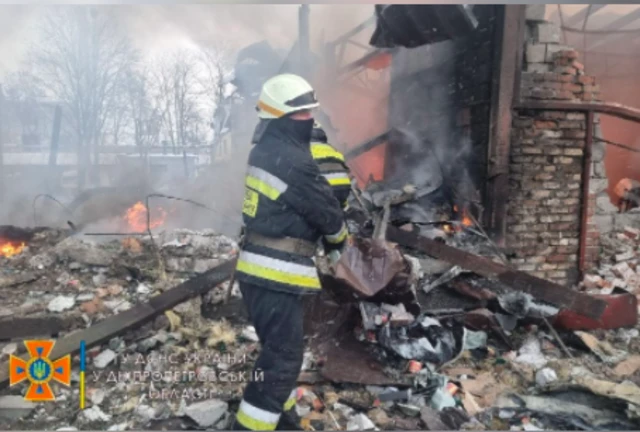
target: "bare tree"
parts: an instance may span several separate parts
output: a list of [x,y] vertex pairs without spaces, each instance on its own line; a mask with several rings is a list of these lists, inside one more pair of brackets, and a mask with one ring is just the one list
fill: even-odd
[[130,40],[121,27],[111,9],[85,6],[66,6],[53,8],[43,20],[41,27],[41,38],[30,52],[34,70],[42,86],[53,97],[66,106],[76,136],[79,156],[79,173],[78,186],[83,188],[87,180],[87,169],[91,162],[91,151],[95,152],[105,133],[105,125],[121,107],[117,106],[120,99],[118,90],[125,72],[136,59],[137,54]]
[[226,103],[227,96],[226,92],[233,72],[231,57],[231,51],[228,45],[224,43],[219,43],[215,45],[210,45],[203,49],[201,58],[204,68],[204,73],[201,82],[201,86],[203,90],[203,99],[208,106],[211,120],[211,127],[213,130],[213,140],[211,144],[210,157],[212,164],[214,161],[217,149],[221,145],[223,122],[227,115],[226,110],[229,108]]
[[20,124],[20,131],[22,143],[27,145],[39,143],[41,128],[46,120],[46,117],[42,106],[39,102],[43,97],[43,93],[34,84],[33,78],[28,71],[24,70],[10,75],[7,79],[5,87],[7,104],[7,114],[11,114]]
[[180,50],[160,61],[156,62],[156,66],[152,71],[151,75],[153,80],[154,98],[162,118],[163,134],[176,152],[179,147],[184,147],[197,141],[201,132],[200,124],[202,120],[201,111],[201,91],[199,77],[202,72],[202,66],[197,57],[189,51]]
[[162,123],[162,118],[159,110],[154,104],[151,83],[151,78],[148,69],[142,67],[135,71],[130,71],[125,82],[127,98],[130,116],[133,141],[146,165],[149,148],[158,142]]

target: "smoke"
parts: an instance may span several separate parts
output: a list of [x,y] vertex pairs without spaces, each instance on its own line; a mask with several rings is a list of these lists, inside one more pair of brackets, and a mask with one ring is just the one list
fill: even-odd
[[452,189],[463,199],[470,199],[473,184],[468,173],[472,146],[471,140],[460,132],[457,122],[459,110],[454,99],[456,88],[456,84],[454,79],[456,62],[453,61],[456,51],[453,41],[448,41],[430,45],[408,49],[400,49],[394,60],[394,78],[390,104],[394,107],[390,116],[389,125],[395,132],[392,138],[392,156],[389,162],[390,174],[395,187],[409,182],[417,187],[420,195],[425,195],[443,186]]
[[[68,219],[86,231],[114,230],[118,227],[127,208],[154,192],[166,193],[202,203],[205,207],[161,198],[153,198],[152,211],[160,206],[169,213],[167,227],[214,228],[226,234],[235,234],[240,224],[244,182],[244,174],[251,135],[256,122],[255,112],[251,109],[235,116],[239,121],[232,125],[240,139],[233,142],[233,158],[203,168],[198,174],[193,166],[188,168],[190,178],[186,180],[181,167],[171,173],[153,173],[151,177],[142,179],[144,167],[141,159],[132,167],[119,162],[114,168],[101,167],[101,183],[105,188],[78,196],[73,176],[67,179],[46,169],[53,119],[49,116],[39,120],[41,153],[16,155],[22,148],[20,133],[21,124],[14,118],[5,120],[13,122],[11,134],[5,122],[5,167],[0,168],[5,187],[0,193],[0,224],[65,226]],[[166,56],[180,48],[195,49],[202,47],[223,45],[231,51],[231,62],[238,50],[250,44],[264,40],[277,50],[287,53],[297,39],[299,5],[124,5],[120,6],[95,6],[96,11],[113,13],[144,59]],[[28,49],[36,45],[41,36],[40,21],[48,16],[50,6],[0,6],[0,23],[4,31],[0,35],[0,83],[9,72],[20,70],[26,66]],[[373,15],[373,5],[310,5],[311,46],[317,55],[322,55],[323,43],[333,40]],[[74,166],[62,160],[75,153],[75,145],[64,131],[69,125],[65,117],[58,163],[73,172]],[[7,160],[15,161],[17,157],[39,162],[29,168],[13,165],[9,171]],[[363,54],[360,50],[346,53],[345,61]],[[34,198],[48,192],[63,205],[45,197]],[[53,187],[64,182],[65,189]],[[103,164],[110,157],[102,156]],[[84,6],[62,6],[72,8],[79,8]],[[253,101],[246,101],[250,109]],[[176,155],[179,164],[182,155]]]

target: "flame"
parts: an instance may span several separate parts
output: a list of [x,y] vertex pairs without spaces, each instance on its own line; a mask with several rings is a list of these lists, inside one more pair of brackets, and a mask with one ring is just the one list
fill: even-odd
[[474,225],[473,221],[466,211],[466,209],[463,213],[462,219],[461,221],[462,225],[468,227]]
[[25,242],[19,242],[21,243],[6,241],[0,239],[0,257],[5,257],[9,258],[19,254],[23,251],[26,246]]
[[459,219],[461,223],[451,224],[444,224],[443,228],[445,232],[451,234],[455,232],[460,232],[466,227],[474,226],[474,222],[469,213],[464,208],[461,213],[457,205],[453,205],[453,210],[455,214]]
[[[128,226],[136,232],[141,232],[147,230],[147,208],[142,202],[138,202],[127,210],[123,218],[127,222]],[[152,229],[156,228],[164,224],[167,214],[165,210],[161,208],[157,208],[151,215],[151,218],[149,222],[149,228]]]

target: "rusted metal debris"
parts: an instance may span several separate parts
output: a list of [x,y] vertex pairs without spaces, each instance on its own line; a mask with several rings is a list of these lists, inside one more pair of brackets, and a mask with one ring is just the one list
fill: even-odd
[[477,256],[467,252],[424,237],[407,232],[390,225],[387,230],[387,239],[406,247],[416,249],[431,256],[451,263],[482,276],[499,281],[515,290],[521,291],[529,294],[535,298],[553,305],[557,307],[571,310],[593,319],[600,319],[607,306],[606,302],[600,299],[577,292],[552,282],[531,275],[523,272],[512,270],[487,258]]
[[410,379],[405,377],[391,378],[384,373],[382,364],[375,360],[367,350],[366,345],[355,339],[352,331],[340,337],[326,342],[318,346],[317,350],[325,360],[320,372],[323,377],[332,382],[351,383],[367,385],[390,386],[411,386]]
[[594,297],[605,301],[607,306],[602,316],[598,319],[593,319],[576,312],[568,310],[560,311],[557,316],[553,319],[553,325],[558,328],[569,330],[617,329],[616,328],[634,327],[638,321],[638,302],[636,296],[626,292],[622,292],[609,295],[594,295]]
[[353,245],[347,245],[335,267],[335,278],[349,286],[361,296],[367,298],[374,296],[390,285],[399,273],[406,269],[406,263],[400,251],[383,240],[356,238]]
[[[84,341],[87,348],[93,347],[109,340],[133,328],[144,324],[162,313],[191,298],[198,296],[226,280],[229,279],[235,267],[236,259],[225,262],[216,267],[173,288],[143,303],[123,312],[110,317],[82,331],[74,333],[57,341],[50,356],[50,360],[54,361],[68,354],[77,354],[80,349],[80,342]],[[9,379],[8,375],[9,369],[8,364],[4,363],[0,368],[0,390],[8,385]],[[28,361],[28,355],[24,355],[23,360]]]

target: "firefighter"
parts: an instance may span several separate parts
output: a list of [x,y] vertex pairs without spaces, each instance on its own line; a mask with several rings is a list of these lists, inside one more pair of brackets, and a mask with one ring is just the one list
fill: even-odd
[[320,292],[321,285],[313,260],[318,242],[322,238],[334,250],[340,250],[346,241],[348,234],[340,204],[333,194],[328,182],[322,177],[309,149],[312,130],[314,122],[312,112],[319,105],[312,87],[300,76],[284,74],[269,79],[263,86],[257,105],[259,121],[252,140],[255,145],[250,152],[245,183],[245,196],[243,205],[244,235],[235,275],[240,287],[249,317],[255,328],[261,344],[261,351],[236,416],[234,430],[274,430],[292,417],[281,414],[294,407],[296,382],[302,365],[304,348],[302,296]]
[[318,165],[321,173],[331,186],[335,196],[341,204],[343,210],[346,210],[348,205],[347,200],[351,191],[351,180],[349,168],[346,164],[344,155],[336,149],[329,143],[325,132],[319,123],[315,122],[312,132],[311,143],[311,150],[312,156]]

